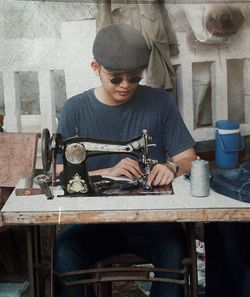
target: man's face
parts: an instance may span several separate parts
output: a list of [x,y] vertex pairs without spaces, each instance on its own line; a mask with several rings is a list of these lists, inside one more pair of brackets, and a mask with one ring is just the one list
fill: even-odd
[[142,69],[133,70],[133,71],[119,73],[115,72],[105,69],[102,65],[98,64],[98,71],[100,79],[102,83],[101,91],[102,101],[107,104],[112,105],[119,105],[124,103],[128,101],[132,96],[139,84],[139,82],[142,78]]

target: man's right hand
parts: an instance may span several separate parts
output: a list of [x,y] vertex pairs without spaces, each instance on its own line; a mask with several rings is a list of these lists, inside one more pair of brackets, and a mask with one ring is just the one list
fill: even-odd
[[127,157],[123,159],[114,166],[110,168],[107,168],[108,172],[108,175],[113,176],[125,176],[131,179],[132,179],[135,177],[140,178],[143,174],[137,161]]
[[107,168],[96,170],[89,172],[89,175],[94,175],[111,176],[116,177],[121,176],[125,176],[132,180],[136,177],[136,178],[140,178],[143,174],[137,161],[127,157],[118,162],[115,166],[108,168]]

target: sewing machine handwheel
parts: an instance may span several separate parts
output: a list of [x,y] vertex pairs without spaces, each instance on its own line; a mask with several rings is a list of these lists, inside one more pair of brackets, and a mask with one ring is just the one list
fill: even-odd
[[41,145],[42,157],[42,163],[44,171],[47,172],[49,171],[51,166],[52,160],[52,153],[51,142],[50,133],[48,129],[43,129],[42,134],[42,141]]

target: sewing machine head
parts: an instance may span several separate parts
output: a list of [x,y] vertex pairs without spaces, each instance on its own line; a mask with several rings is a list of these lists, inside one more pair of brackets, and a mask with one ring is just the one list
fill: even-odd
[[120,142],[101,140],[76,136],[64,140],[60,134],[52,134],[51,137],[48,129],[44,129],[42,135],[42,156],[43,168],[45,172],[49,172],[52,163],[54,169],[55,167],[57,154],[62,154],[64,169],[61,175],[61,184],[66,194],[71,195],[75,194],[80,195],[88,194],[94,192],[94,188],[87,171],[86,164],[86,159],[97,155],[118,154],[124,154],[133,156],[137,159],[145,173],[145,179],[147,178],[153,164],[158,162],[149,158],[148,151],[149,146],[154,146],[154,144],[149,144],[150,137],[148,134],[147,130],[143,130],[140,135],[126,142]]

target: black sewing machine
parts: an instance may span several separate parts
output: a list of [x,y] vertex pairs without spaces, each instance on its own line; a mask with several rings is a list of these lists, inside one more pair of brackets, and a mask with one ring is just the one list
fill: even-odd
[[[149,146],[155,146],[155,144],[148,144],[151,138],[146,130],[143,130],[140,135],[126,142],[119,142],[100,140],[76,136],[64,140],[60,134],[52,134],[51,137],[48,129],[44,129],[42,133],[42,162],[45,173],[48,173],[53,163],[53,172],[55,167],[57,155],[62,154],[64,168],[60,178],[61,185],[66,195],[73,195],[82,196],[94,194],[98,194],[99,189],[105,189],[107,190],[110,184],[107,180],[101,181],[92,176],[90,179],[86,165],[87,158],[99,155],[116,154],[124,154],[134,156],[138,161],[145,175],[140,179],[129,183],[125,183],[119,187],[124,189],[131,187],[132,188],[141,187],[145,191],[151,192],[152,188],[147,185],[147,177],[149,174],[153,165],[157,163],[157,160],[152,160],[149,156],[148,150]],[[105,194],[112,194],[110,191]],[[52,178],[56,175],[52,173]],[[156,193],[159,193],[159,188]],[[113,186],[110,187],[112,190]]]

